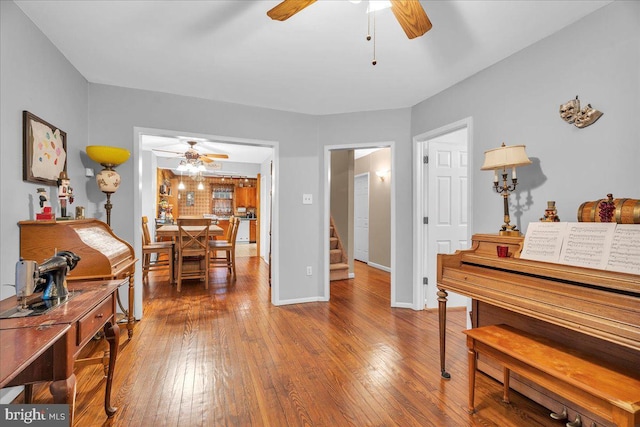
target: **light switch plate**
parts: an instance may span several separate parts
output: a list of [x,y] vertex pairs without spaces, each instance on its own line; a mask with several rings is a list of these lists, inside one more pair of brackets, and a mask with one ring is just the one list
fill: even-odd
[[303,204],[312,204],[312,194],[303,194]]

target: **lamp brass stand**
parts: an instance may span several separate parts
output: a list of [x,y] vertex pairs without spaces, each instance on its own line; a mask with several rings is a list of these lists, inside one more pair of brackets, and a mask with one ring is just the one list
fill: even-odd
[[503,195],[504,213],[504,222],[498,235],[511,236],[520,236],[521,234],[516,225],[510,225],[510,218],[508,200],[510,193],[514,191],[517,185],[517,178],[512,178],[512,184],[508,186],[507,179],[507,173],[505,169],[502,174],[502,185],[500,186],[498,181],[494,182],[494,188],[497,193]]

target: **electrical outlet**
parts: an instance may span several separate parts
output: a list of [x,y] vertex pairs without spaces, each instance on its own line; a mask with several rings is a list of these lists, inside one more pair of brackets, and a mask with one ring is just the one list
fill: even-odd
[[303,204],[312,204],[312,194],[303,194]]
[[306,269],[306,274],[307,276],[311,276],[312,274],[312,266],[307,266]]

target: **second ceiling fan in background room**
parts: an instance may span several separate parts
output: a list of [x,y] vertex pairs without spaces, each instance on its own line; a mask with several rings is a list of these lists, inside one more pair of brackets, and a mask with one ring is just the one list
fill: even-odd
[[199,142],[195,141],[184,141],[190,146],[185,152],[181,152],[165,150],[154,148],[153,147],[152,151],[168,153],[172,153],[185,158],[186,162],[184,163],[194,164],[199,163],[209,163],[215,161],[212,159],[229,159],[227,154],[212,153],[208,154],[203,154],[196,150],[195,146]]
[[[368,15],[373,17],[373,36],[367,33],[367,40],[373,40],[373,59],[372,64],[376,65],[377,61],[375,57],[375,11],[386,7],[390,7],[395,17],[409,39],[412,39],[423,35],[433,27],[419,0],[369,0]],[[268,11],[266,15],[275,20],[284,21],[318,0],[285,0],[280,3]],[[353,3],[360,3],[360,0],[348,0]]]

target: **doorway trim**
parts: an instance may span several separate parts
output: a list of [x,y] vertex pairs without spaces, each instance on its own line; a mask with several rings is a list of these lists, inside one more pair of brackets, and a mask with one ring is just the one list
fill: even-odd
[[330,291],[329,268],[330,261],[329,246],[330,220],[330,189],[331,167],[331,151],[344,150],[351,150],[373,148],[390,148],[390,159],[391,169],[389,177],[391,183],[390,206],[390,277],[391,284],[390,295],[391,307],[406,307],[406,303],[398,303],[396,299],[396,210],[395,148],[395,141],[384,141],[375,143],[360,143],[333,145],[324,145],[324,177],[323,181],[324,193],[324,207],[323,230],[322,236],[326,236],[323,240],[323,263],[324,281],[322,301],[329,301],[330,297]]
[[[133,173],[134,189],[134,218],[140,218],[142,214],[142,177],[141,136],[144,134],[176,137],[180,136],[215,140],[223,143],[239,145],[261,146],[273,149],[273,174],[271,179],[272,199],[272,233],[271,237],[272,243],[272,254],[271,258],[272,270],[271,303],[275,305],[280,305],[279,270],[279,196],[279,141],[259,140],[189,132],[133,126],[133,150],[134,168]],[[136,319],[141,319],[143,303],[142,274],[141,269],[136,269],[134,278],[135,282],[134,289],[134,312]],[[142,259],[139,251],[142,246],[142,230],[137,225],[134,229],[134,249],[137,254],[137,258]]]
[[[426,249],[426,243],[423,238],[424,234],[423,224],[424,188],[423,158],[427,154],[424,149],[424,142],[455,131],[465,128],[467,129],[468,151],[468,192],[467,196],[468,210],[468,228],[470,236],[473,229],[473,173],[474,167],[473,144],[473,121],[471,116],[463,119],[418,135],[413,138],[414,154],[414,167],[413,196],[414,203],[413,250],[413,263],[414,267],[413,276],[413,298],[415,310],[423,310],[426,304],[423,280],[423,260]],[[435,282],[427,286],[438,286]]]

